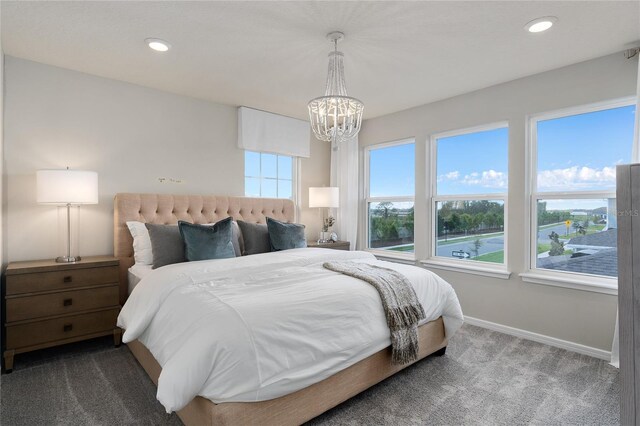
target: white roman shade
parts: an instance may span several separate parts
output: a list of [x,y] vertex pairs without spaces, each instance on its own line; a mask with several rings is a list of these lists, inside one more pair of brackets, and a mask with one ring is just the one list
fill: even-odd
[[244,107],[238,107],[238,148],[246,150],[272,153],[296,157],[310,157],[310,130],[309,123],[305,121],[267,112]]

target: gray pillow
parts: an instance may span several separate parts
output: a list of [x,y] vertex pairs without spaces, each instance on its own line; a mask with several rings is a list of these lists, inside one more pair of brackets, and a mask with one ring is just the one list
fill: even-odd
[[244,249],[241,255],[249,255],[263,253],[271,251],[268,232],[267,225],[263,224],[258,224],[241,221],[237,221],[240,230],[242,234],[242,238],[244,245]]
[[184,241],[185,251],[185,256],[188,261],[231,258],[235,257],[235,253],[232,241],[232,219],[228,218],[217,222],[213,225],[198,225],[183,221],[178,221],[178,227]]
[[[146,224],[145,225],[149,231],[149,235],[151,240],[153,261],[152,266],[153,269],[170,264],[184,262],[186,261],[184,242],[177,225],[166,225]],[[232,240],[235,256],[238,257],[242,255],[242,251],[244,247],[242,235],[237,223],[234,221],[232,225]],[[152,227],[154,231],[156,243],[154,245],[154,240],[152,236]],[[203,226],[212,226],[215,224],[207,224]],[[155,253],[158,253],[157,260]],[[155,251],[153,247],[157,247]]]
[[307,247],[305,235],[305,226],[301,224],[289,223],[283,222],[267,217],[267,225],[270,244],[272,251],[277,251],[290,249]]
[[163,225],[146,223],[145,225],[148,230],[152,248],[153,260],[152,268],[155,269],[167,265],[186,261],[184,250],[184,243],[178,227],[174,225]]
[[232,242],[235,254],[236,257],[240,257],[244,251],[244,247],[243,238],[238,224],[235,220],[232,223]]

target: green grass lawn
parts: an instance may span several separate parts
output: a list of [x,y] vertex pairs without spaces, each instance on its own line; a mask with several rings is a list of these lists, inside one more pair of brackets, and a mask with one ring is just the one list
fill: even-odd
[[563,222],[557,222],[559,223],[555,223],[543,225],[539,226],[539,229],[546,229],[554,227],[560,224],[565,223]]
[[407,252],[413,252],[414,250],[414,245],[406,245],[408,246],[395,247],[387,249],[388,250],[392,251]]
[[[599,224],[597,225],[592,225],[587,228],[586,235],[589,235],[594,234],[603,230],[605,226],[604,224]],[[583,235],[576,232],[572,232],[567,235],[560,235],[560,239],[569,239]]]
[[537,247],[537,254],[542,254],[540,253],[548,252],[551,248],[551,244],[549,243],[539,243]]
[[[545,243],[547,244],[540,243],[537,247],[537,254],[545,253],[546,252],[550,251],[551,247],[551,244],[549,243]],[[572,250],[565,250],[564,253],[565,255],[570,254],[574,253],[573,252]]]
[[477,257],[472,258],[472,260],[479,261],[497,263],[504,263],[504,250],[500,250],[502,251],[498,251],[484,254]]
[[504,232],[498,232],[500,233],[479,234],[461,238],[457,237],[452,237],[456,239],[452,239],[445,241],[441,239],[437,241],[437,245],[440,246],[459,243],[462,242],[475,241],[476,239],[480,239],[503,236]]

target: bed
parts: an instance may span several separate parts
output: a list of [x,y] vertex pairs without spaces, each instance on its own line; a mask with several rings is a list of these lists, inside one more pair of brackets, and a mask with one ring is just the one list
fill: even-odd
[[[326,341],[328,347],[337,347],[334,354],[324,347],[319,349],[316,341],[296,340],[296,344],[288,348],[286,342],[262,344],[271,331],[262,325],[267,317],[285,325],[278,335],[297,332],[324,339],[340,324],[330,309],[355,318],[376,310],[375,291],[351,277],[338,277],[320,267],[325,260],[348,259],[370,263],[380,262],[367,253],[316,249],[296,249],[282,252],[167,266],[145,274],[133,289],[121,315],[128,347],[158,388],[158,398],[169,412],[174,410],[186,425],[271,424],[302,424],[406,367],[391,364],[388,339],[381,338],[379,323],[362,328],[351,339],[375,342],[369,345],[346,349],[340,346],[341,336]],[[134,264],[132,239],[125,222],[132,220],[160,224],[175,224],[180,219],[196,223],[212,223],[230,216],[237,220],[264,223],[267,217],[290,222],[294,221],[295,207],[290,200],[234,197],[142,194],[117,194],[114,201],[114,248],[120,263],[123,303],[128,294],[130,269]],[[422,269],[393,263],[392,267],[424,284],[415,291],[428,299],[438,299],[434,307],[425,307],[428,319],[418,327],[419,360],[433,353],[443,353],[448,339],[462,323],[462,314],[454,291],[438,277]],[[216,306],[216,315],[223,315],[226,306],[232,306],[225,320],[239,313],[244,325],[236,330],[225,321],[225,328],[215,327],[198,337],[193,328],[180,329],[179,320],[190,324],[208,317],[206,306]],[[219,333],[228,328],[239,337],[245,328],[252,333],[246,338],[238,337],[238,348],[223,354],[207,352]],[[253,313],[247,294],[260,294],[259,301],[274,295],[276,309],[268,314],[257,309]],[[208,377],[200,373],[201,364],[208,362],[214,358],[226,366]],[[261,362],[256,374],[240,370],[241,360],[251,355]],[[301,311],[287,298],[306,297],[313,290],[313,301]],[[331,295],[350,285],[358,293],[357,307],[347,294],[331,299]],[[297,314],[315,321],[294,321]],[[281,371],[286,363],[291,371]],[[191,308],[179,312],[185,304]]]

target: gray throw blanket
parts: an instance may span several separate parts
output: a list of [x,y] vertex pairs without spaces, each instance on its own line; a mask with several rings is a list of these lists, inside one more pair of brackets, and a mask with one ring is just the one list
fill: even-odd
[[418,344],[417,323],[425,318],[425,312],[417,297],[413,286],[405,276],[393,270],[363,263],[344,261],[346,262],[327,262],[323,264],[324,268],[362,280],[372,285],[379,292],[386,318],[387,324],[391,332],[392,364],[405,364],[416,360],[418,356]]

